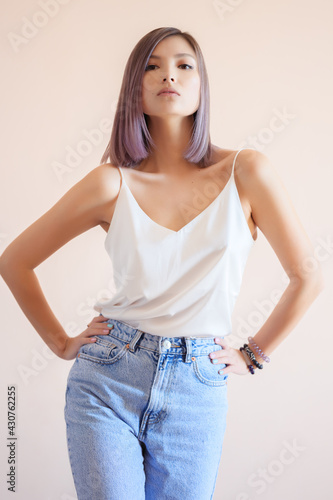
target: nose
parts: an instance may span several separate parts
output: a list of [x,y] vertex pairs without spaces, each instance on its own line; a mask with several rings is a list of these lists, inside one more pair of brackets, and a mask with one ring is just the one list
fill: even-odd
[[164,77],[163,80],[164,82],[168,80],[172,81],[173,82],[174,82],[174,78],[172,77]]

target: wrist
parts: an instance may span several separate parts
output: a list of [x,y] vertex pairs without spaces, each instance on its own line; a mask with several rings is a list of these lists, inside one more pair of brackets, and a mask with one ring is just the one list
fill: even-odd
[[254,368],[255,367],[261,369],[263,368],[263,364],[259,363],[254,352],[253,351],[249,346],[248,344],[244,344],[243,347],[250,360],[250,361]]
[[252,374],[254,374],[254,368],[252,363],[244,347],[240,347],[239,350],[246,364],[248,371]]
[[264,362],[270,363],[270,358],[265,354],[255,341],[255,340],[252,336],[248,337],[249,346],[251,349],[255,354],[257,359],[259,358],[259,361],[263,363]]
[[58,357],[63,358],[66,349],[67,343],[70,338],[64,331],[61,331],[56,333],[52,335],[52,339],[49,340],[48,345],[49,347]]

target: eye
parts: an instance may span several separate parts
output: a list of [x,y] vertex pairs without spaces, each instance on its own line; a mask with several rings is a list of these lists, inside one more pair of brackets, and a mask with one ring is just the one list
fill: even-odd
[[193,66],[192,66],[188,64],[183,64],[179,66],[187,66],[191,69],[193,69]]
[[[145,71],[150,71],[150,67],[151,68],[157,67],[157,65],[155,65],[151,64],[153,65],[148,65],[145,69]],[[192,68],[194,67],[188,64],[184,63],[185,64],[182,64],[178,67],[186,66],[190,68],[190,69],[194,69]]]

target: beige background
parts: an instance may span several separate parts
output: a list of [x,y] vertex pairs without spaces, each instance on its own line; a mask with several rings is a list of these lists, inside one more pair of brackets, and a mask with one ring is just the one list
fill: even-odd
[[[330,0],[253,0],[189,1],[147,2],[94,0],[68,1],[18,0],[1,9],[1,57],[2,65],[1,117],[2,127],[0,252],[28,226],[44,213],[72,186],[97,165],[108,142],[116,103],[127,58],[137,41],[150,30],[163,26],[175,26],[194,35],[203,50],[209,74],[211,93],[211,138],[220,147],[237,149],[245,144],[263,151],[276,167],[320,258],[326,281],[326,288],[291,334],[273,354],[271,363],[254,377],[230,375],[228,424],[214,500],[307,500],[331,498],[332,400],[332,274],[333,270],[332,183],[332,94],[333,82],[331,50],[333,41],[331,26],[333,10]],[[72,500],[76,498],[67,453],[63,413],[66,378],[72,363],[53,357],[23,314],[5,283],[1,280],[1,327],[3,352],[1,366],[1,498],[14,498],[6,492],[7,454],[6,445],[6,387],[16,383],[18,394],[17,500]],[[109,259],[103,247],[105,232],[98,227],[74,239],[37,268],[36,272],[51,307],[69,334],[79,333],[96,313],[90,308],[110,279]],[[240,347],[244,335],[254,334],[267,317],[273,291],[286,287],[283,269],[260,231],[259,237],[249,257],[242,288],[233,316],[234,333],[229,342]],[[93,138],[89,133],[93,130],[101,131]]]

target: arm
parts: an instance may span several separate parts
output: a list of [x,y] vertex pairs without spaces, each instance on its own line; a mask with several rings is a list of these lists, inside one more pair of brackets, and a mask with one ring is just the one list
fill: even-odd
[[[107,206],[114,201],[118,188],[118,182],[110,182],[111,177],[110,166],[101,165],[89,173],[69,190],[57,203],[12,241],[0,257],[0,273],[11,290],[21,309],[40,336],[55,354],[64,359],[73,359],[80,346],[87,342],[87,333],[71,345],[71,339],[66,333],[52,311],[44,295],[34,270],[40,264],[57,250],[70,240],[91,228],[103,222]],[[97,332],[90,331],[90,335]]]
[[[309,270],[306,264],[309,257],[314,261],[314,249],[297,215],[285,188],[271,163],[265,155],[256,151],[245,150],[238,155],[237,182],[240,192],[244,194],[250,205],[253,219],[272,247],[290,280],[288,285],[276,306],[266,321],[253,338],[255,342],[267,356],[274,351],[298,323],[323,288],[324,284],[321,268],[317,260],[313,270]],[[225,355],[221,356],[229,366],[223,370],[223,373],[233,372],[241,374],[248,373],[244,360],[239,350],[235,349],[230,349],[224,339],[219,342],[226,350]]]

